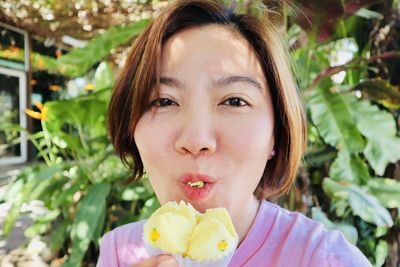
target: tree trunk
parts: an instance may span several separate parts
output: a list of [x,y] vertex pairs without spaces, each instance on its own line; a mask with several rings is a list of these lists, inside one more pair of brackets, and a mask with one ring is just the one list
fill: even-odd
[[[389,249],[389,253],[388,257],[386,261],[386,267],[400,267],[400,231],[399,227],[392,227],[389,232],[388,237]],[[399,211],[395,210],[392,213],[393,217],[395,218],[399,216],[398,212]]]

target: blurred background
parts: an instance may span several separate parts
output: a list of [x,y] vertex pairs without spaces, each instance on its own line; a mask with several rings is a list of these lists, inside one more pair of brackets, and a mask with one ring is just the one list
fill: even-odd
[[[107,106],[114,81],[126,59],[131,42],[169,1],[125,0],[0,0],[0,266],[95,266],[99,250],[99,240],[103,234],[120,225],[148,217],[159,205],[146,178],[138,184],[127,184],[129,172],[115,155],[109,141],[105,127]],[[400,47],[400,0],[317,0],[279,1],[264,1],[271,11],[268,18],[278,24],[292,55],[293,69],[308,115],[308,147],[295,185],[289,193],[277,201],[283,207],[300,212],[323,223],[329,229],[337,229],[343,232],[348,240],[360,248],[374,266],[400,267]],[[236,1],[245,6],[248,1]]]

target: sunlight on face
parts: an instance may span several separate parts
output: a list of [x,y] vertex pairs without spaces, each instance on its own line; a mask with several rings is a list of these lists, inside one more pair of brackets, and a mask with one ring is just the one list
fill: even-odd
[[[135,129],[134,136],[143,164],[158,198],[162,205],[170,200],[191,202],[196,209],[203,211],[207,208],[224,207],[228,209],[234,220],[256,203],[253,193],[259,182],[274,144],[273,134],[274,128],[273,104],[261,66],[254,51],[246,39],[226,26],[208,25],[187,29],[174,35],[165,43],[162,52],[162,66],[160,94],[158,99],[155,91],[151,99],[152,107],[140,119]],[[187,182],[201,180],[205,176],[205,183],[213,184],[205,189],[187,189]]]

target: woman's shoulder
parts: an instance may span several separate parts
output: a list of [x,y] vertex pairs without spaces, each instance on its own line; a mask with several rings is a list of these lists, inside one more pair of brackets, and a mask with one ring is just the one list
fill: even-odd
[[291,232],[297,236],[303,236],[309,238],[311,233],[315,233],[310,237],[317,239],[324,235],[328,233],[328,231],[323,224],[312,219],[306,216],[302,213],[295,211],[290,211],[276,204],[266,201],[262,201],[262,209],[268,214],[268,218],[272,218],[273,222],[271,231],[278,230],[281,234],[282,230],[286,229],[287,233]]
[[347,241],[342,232],[335,230],[329,230],[321,223],[305,216],[304,214],[287,210],[275,204],[265,201],[262,204],[267,213],[274,214],[272,226],[270,230],[267,238],[270,242],[274,242],[275,246],[279,251],[275,251],[279,255],[301,255],[303,266],[371,266],[366,258],[357,247]]
[[143,226],[146,220],[142,220],[117,227],[111,231],[106,233],[102,238],[100,246],[100,253],[99,260],[97,264],[98,267],[103,266],[131,266],[137,262],[148,257],[147,253],[142,240]]
[[139,240],[141,240],[143,231],[143,225],[145,224],[146,220],[142,220],[140,221],[134,222],[119,226],[108,232],[102,237],[105,238],[117,238],[119,242],[135,242]]
[[332,230],[326,232],[320,239],[311,256],[309,266],[335,266],[342,267],[353,266],[368,267],[372,266],[368,260],[356,246],[347,241],[343,234],[337,230]]

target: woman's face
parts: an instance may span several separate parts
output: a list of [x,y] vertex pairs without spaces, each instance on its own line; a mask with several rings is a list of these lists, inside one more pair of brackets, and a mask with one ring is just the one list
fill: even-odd
[[197,209],[203,212],[206,208],[223,207],[227,208],[233,217],[240,216],[241,212],[256,202],[253,193],[259,182],[274,145],[274,126],[273,105],[262,69],[255,53],[246,39],[226,26],[209,25],[187,29],[172,36],[165,44],[162,51],[162,62],[161,85],[158,99],[155,91],[151,99],[152,107],[140,119],[135,129],[134,136],[139,152],[150,181],[161,204],[172,200],[189,202]]

